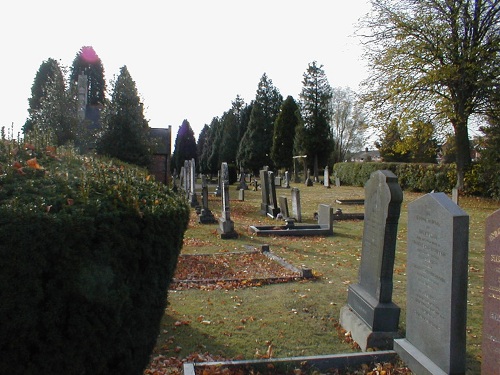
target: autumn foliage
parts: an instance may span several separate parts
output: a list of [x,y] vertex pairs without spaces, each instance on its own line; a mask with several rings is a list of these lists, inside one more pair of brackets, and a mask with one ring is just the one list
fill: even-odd
[[45,149],[41,152],[34,146],[18,146],[4,143],[0,147],[0,285],[0,366],[2,373],[23,374],[141,374],[148,361],[159,331],[159,326],[167,301],[167,290],[175,268],[189,217],[189,209],[185,203],[164,186],[153,182],[144,171],[108,160],[81,157],[68,150]]

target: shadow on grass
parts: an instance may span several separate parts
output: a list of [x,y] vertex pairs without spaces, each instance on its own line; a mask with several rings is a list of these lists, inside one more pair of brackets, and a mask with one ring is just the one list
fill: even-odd
[[227,359],[233,358],[236,354],[232,350],[230,346],[219,343],[216,336],[213,336],[206,332],[202,332],[194,327],[197,324],[203,324],[203,322],[196,322],[179,320],[177,316],[172,316],[167,313],[162,319],[160,332],[153,357],[161,353],[162,355],[181,358],[185,358],[196,353],[203,355],[209,353],[211,357],[218,356]]

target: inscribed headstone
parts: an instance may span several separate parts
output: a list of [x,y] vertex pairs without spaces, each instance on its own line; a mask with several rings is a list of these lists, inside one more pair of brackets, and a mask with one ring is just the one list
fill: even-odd
[[341,311],[341,324],[346,330],[351,332],[353,338],[363,350],[374,347],[381,349],[392,348],[392,339],[397,336],[400,308],[392,302],[393,280],[393,273],[398,223],[403,196],[403,192],[397,181],[397,177],[392,172],[379,170],[371,174],[370,178],[365,185],[365,209],[361,259],[358,277],[358,283],[349,286],[347,305]]
[[293,215],[297,222],[302,222],[301,217],[301,207],[300,194],[300,190],[295,187],[291,189],[292,207],[292,209]]
[[430,193],[410,203],[408,207],[407,289],[406,338],[395,340],[394,348],[412,371],[418,374],[465,374],[466,348],[466,324],[469,216],[444,193]]
[[484,302],[483,327],[482,350],[482,361],[481,374],[496,374],[500,368],[500,210],[497,210],[487,218],[486,223],[485,255],[484,266]]

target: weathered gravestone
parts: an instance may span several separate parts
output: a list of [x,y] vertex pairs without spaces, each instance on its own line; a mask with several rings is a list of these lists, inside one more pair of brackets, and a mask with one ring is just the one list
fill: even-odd
[[221,166],[221,175],[222,197],[222,211],[221,216],[219,219],[219,224],[218,233],[222,239],[236,238],[238,236],[234,229],[234,223],[230,217],[230,210],[229,187],[229,175],[227,163],[223,162]]
[[282,187],[285,188],[289,188],[290,186],[290,175],[288,171],[285,171],[284,178],[282,182]]
[[291,190],[292,208],[293,216],[299,224],[300,223],[302,222],[301,217],[301,207],[300,194],[300,190],[297,188],[292,188]]
[[406,338],[394,340],[394,349],[415,374],[465,374],[466,348],[466,324],[469,216],[444,193],[430,193],[410,203],[408,207],[407,276]]
[[189,198],[191,207],[197,207],[199,204],[197,199],[196,188],[196,175],[195,160],[194,158],[190,161],[189,166],[190,170],[189,171],[189,188],[190,186],[189,194]]
[[217,221],[208,206],[208,186],[205,175],[202,175],[202,205],[199,217],[198,218],[199,223],[204,224],[216,223]]
[[349,286],[347,305],[341,309],[340,322],[344,329],[351,332],[352,337],[364,351],[370,348],[391,349],[393,345],[393,339],[398,336],[398,328],[400,312],[400,308],[392,302],[393,280],[393,273],[398,223],[403,196],[403,192],[397,181],[397,177],[391,171],[377,171],[372,173],[370,178],[365,185],[365,209],[361,261],[359,272],[358,283]]
[[279,199],[279,205],[280,211],[282,215],[282,218],[285,220],[289,218],[289,214],[288,203],[287,197],[283,196],[280,196]]
[[261,208],[260,213],[265,216],[267,216],[268,209],[269,203],[269,184],[268,180],[269,178],[267,170],[260,170],[260,180],[262,199],[261,204]]
[[270,171],[268,171],[268,181],[269,185],[268,190],[268,195],[269,201],[267,215],[272,218],[276,218],[280,211],[277,200],[276,187],[275,183],[274,172]]
[[485,375],[497,374],[500,370],[500,210],[498,210],[487,218],[486,223],[486,230],[484,272],[484,302],[482,352],[482,362],[481,373]]
[[329,168],[327,165],[324,170],[324,186],[328,188],[330,188],[330,179]]

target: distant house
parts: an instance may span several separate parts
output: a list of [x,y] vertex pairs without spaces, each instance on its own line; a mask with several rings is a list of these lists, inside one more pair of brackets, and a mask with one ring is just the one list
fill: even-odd
[[150,137],[153,142],[152,155],[152,162],[149,168],[150,173],[155,176],[156,180],[168,185],[171,180],[170,166],[171,160],[171,125],[166,128],[150,128]]
[[368,162],[372,161],[374,162],[378,162],[382,161],[379,150],[370,150],[366,147],[365,150],[360,152],[354,153],[351,156],[350,161],[355,162]]

